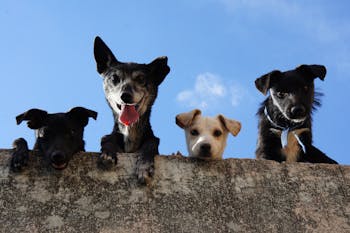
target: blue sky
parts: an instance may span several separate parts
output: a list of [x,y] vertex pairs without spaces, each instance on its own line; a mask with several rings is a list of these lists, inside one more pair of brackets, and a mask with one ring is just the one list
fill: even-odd
[[100,137],[111,132],[113,124],[112,114],[104,98],[101,77],[97,74],[93,53],[93,39],[98,35],[105,41],[120,61],[130,61],[148,63],[158,56],[167,55],[171,71],[160,87],[159,94],[153,109],[151,121],[155,134],[161,139],[160,154],[170,154],[177,151],[187,154],[184,133],[175,123],[176,114],[198,108],[206,115],[214,116],[218,114],[241,121],[243,129],[237,137],[229,136],[224,158],[254,158],[257,136],[257,109],[264,96],[254,88],[254,79],[274,69],[287,70],[302,64],[324,64],[328,70],[325,81],[315,80],[315,86],[325,94],[322,99],[322,106],[313,116],[314,145],[342,164],[350,164],[347,147],[349,131],[350,67],[350,1],[303,1],[269,0],[240,0],[164,1],[159,0],[141,1],[48,1],[0,0],[1,55],[0,60],[0,75],[1,79],[0,148],[10,148],[14,138],[25,137],[33,147],[35,134],[24,125],[16,126],[15,116],[31,108],[41,108],[51,113],[64,112],[75,106],[83,106],[99,112],[98,121],[91,120],[85,131],[86,151],[99,151]]

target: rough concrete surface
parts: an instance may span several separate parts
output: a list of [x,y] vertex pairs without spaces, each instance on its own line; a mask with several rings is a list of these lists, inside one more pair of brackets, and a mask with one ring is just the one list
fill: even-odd
[[9,171],[9,150],[1,150],[0,155],[0,232],[8,232],[127,232],[157,233],[170,232],[326,232],[350,232],[350,167],[335,165],[315,165],[303,163],[281,164],[276,162],[247,159],[231,159],[209,162],[193,160],[179,156],[157,156],[155,162],[155,177],[147,186],[138,185],[134,175],[136,157],[132,154],[119,155],[119,163],[112,171],[104,172],[96,168],[97,153],[83,153],[76,155],[64,171],[55,171],[44,166],[39,156],[32,155],[28,167],[20,173],[15,174]]

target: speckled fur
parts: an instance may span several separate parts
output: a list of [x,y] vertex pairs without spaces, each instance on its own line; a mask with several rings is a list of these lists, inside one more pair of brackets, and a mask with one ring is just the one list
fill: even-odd
[[[103,79],[105,95],[108,103],[112,110],[114,118],[114,125],[112,133],[103,137],[101,141],[101,156],[98,163],[99,167],[103,169],[110,169],[117,161],[117,153],[125,152],[130,153],[139,153],[139,158],[136,170],[136,175],[141,183],[145,183],[149,178],[153,176],[154,156],[158,153],[159,139],[153,133],[150,122],[150,116],[152,107],[158,92],[158,87],[169,73],[170,69],[167,63],[167,57],[159,57],[149,64],[125,63],[118,61],[104,42],[98,37],[96,37],[94,47],[94,53],[97,66],[97,70]],[[119,118],[121,113],[120,105],[123,104],[122,95],[125,88],[129,88],[128,89],[132,103],[137,104],[138,120],[130,125],[126,125],[120,122]]]

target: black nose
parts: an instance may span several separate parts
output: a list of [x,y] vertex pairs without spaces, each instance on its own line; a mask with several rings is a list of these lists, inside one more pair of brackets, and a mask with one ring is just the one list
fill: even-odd
[[51,156],[51,161],[56,164],[61,164],[65,163],[66,157],[64,153],[60,151],[56,151],[52,153]]
[[300,105],[298,106],[293,106],[291,109],[291,115],[293,118],[297,118],[304,117],[306,112],[306,110],[304,106]]
[[203,156],[210,156],[211,146],[210,144],[206,143],[204,145],[203,143],[200,147],[200,152],[202,153],[199,153]]
[[121,96],[122,101],[125,103],[133,103],[133,97],[131,93],[129,92],[123,92]]

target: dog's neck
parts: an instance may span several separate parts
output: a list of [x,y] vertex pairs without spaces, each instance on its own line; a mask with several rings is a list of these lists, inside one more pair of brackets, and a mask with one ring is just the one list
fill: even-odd
[[310,130],[309,128],[304,126],[305,122],[300,122],[299,124],[295,124],[291,125],[283,126],[277,123],[273,120],[269,114],[268,109],[265,105],[264,108],[263,112],[267,120],[270,124],[271,125],[270,129],[275,132],[277,131],[279,133],[280,131],[281,145],[283,149],[287,147],[288,145],[288,133],[292,133],[295,139],[302,149],[305,154],[306,152],[306,148],[305,146],[299,137],[298,133],[296,132],[300,131],[301,132]]
[[[266,118],[269,122],[273,128],[283,131],[288,129],[288,130],[292,131],[291,130],[299,128],[305,123],[303,122],[299,122],[301,123],[296,124],[292,122],[288,121],[288,119],[282,119],[282,123],[281,124],[281,120],[276,119],[276,117],[274,118],[275,120],[272,119],[270,115],[266,106],[264,108],[264,114]],[[281,118],[283,118],[282,114],[280,117]]]
[[124,143],[124,151],[129,153],[137,151],[143,142],[144,140],[150,133],[153,134],[153,132],[151,128],[149,120],[149,116],[146,115],[148,114],[144,114],[138,119],[139,120],[131,125],[127,126],[120,122],[118,121],[119,117],[117,114],[115,117],[115,124],[114,131],[115,131],[123,135]]

